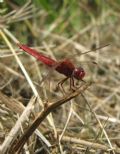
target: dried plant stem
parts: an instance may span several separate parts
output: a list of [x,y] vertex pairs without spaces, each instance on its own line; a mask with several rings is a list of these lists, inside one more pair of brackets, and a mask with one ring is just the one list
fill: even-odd
[[81,94],[84,98],[88,106],[95,117],[97,121],[100,126],[100,127],[102,130],[107,140],[111,150],[113,153],[114,154],[115,154],[115,152],[110,140],[107,134],[107,133],[104,128],[101,122],[97,116],[95,112],[91,107],[89,103],[86,98],[85,98],[83,94]]
[[[8,149],[13,141],[17,138],[15,137],[18,136],[18,135],[20,131],[19,131],[21,127],[21,123],[26,120],[29,116],[32,110],[33,104],[35,103],[36,99],[36,97],[33,97],[26,108],[25,109],[23,113],[22,114],[22,115],[18,120],[15,125],[12,129],[7,137],[3,143],[0,149],[0,152],[3,154],[5,154]],[[4,98],[3,99],[6,101]]]
[[[19,134],[21,125],[18,125],[18,122],[24,123],[26,122],[26,118],[28,119],[30,114],[32,113],[33,109],[33,104],[36,98],[33,97],[30,101],[28,105],[26,106],[28,107],[24,107],[24,105],[20,102],[12,98],[10,98],[2,93],[0,91],[0,99],[5,105],[7,107],[14,112],[18,114],[18,113],[21,114],[22,114],[18,120],[15,125],[12,129],[8,135],[5,139],[0,148],[0,150],[1,154],[7,153],[6,152],[9,148],[12,143],[13,143],[16,138],[17,134]],[[35,133],[47,146],[48,147],[52,146],[51,145],[49,142],[42,134],[39,130],[36,130]]]
[[46,104],[46,105],[43,111],[41,111],[41,112],[38,116],[34,121],[33,123],[23,135],[16,144],[13,148],[13,149],[10,150],[12,153],[17,152],[19,153],[21,149],[24,145],[28,139],[32,134],[35,130],[48,115],[49,114],[58,107],[63,104],[69,101],[77,96],[82,92],[86,90],[91,84],[92,83],[87,83],[85,84],[77,90],[66,96],[54,103]]
[[[68,142],[82,145],[96,149],[100,149],[108,152],[112,150],[110,149],[105,145],[100,144],[87,141],[76,138],[65,136],[63,136],[62,139],[62,141],[64,141]],[[120,149],[114,149],[116,153],[120,153]]]
[[[32,81],[29,76],[25,69],[20,60],[16,54],[14,49],[12,45],[2,30],[0,30],[0,34],[3,38],[5,42],[8,46],[12,52],[16,59],[16,60],[20,67],[25,76],[33,91],[33,92],[37,98],[39,96],[37,91],[35,87],[32,82]],[[7,31],[8,32],[5,28],[4,31],[5,29],[5,33]],[[42,106],[42,101],[41,104]],[[9,32],[8,34],[10,34]]]
[[[16,43],[18,43],[17,39],[12,35],[12,32],[11,34],[9,30],[8,32],[8,30],[4,28],[2,32],[2,30],[0,30],[0,33],[3,38],[5,42],[8,46],[12,52],[15,57],[16,60],[20,67],[28,82],[35,96],[38,97],[40,105],[43,107],[43,103],[39,95],[37,90],[28,74],[20,60],[15,51],[12,45],[8,39],[6,35],[7,35]],[[50,124],[54,129],[55,130],[54,122],[52,116],[53,115],[49,115],[47,118]]]

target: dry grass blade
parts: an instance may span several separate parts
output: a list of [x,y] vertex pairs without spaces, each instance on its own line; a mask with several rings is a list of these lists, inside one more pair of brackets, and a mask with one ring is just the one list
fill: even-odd
[[[19,146],[17,152],[22,148],[21,153],[31,154],[32,153],[59,153],[63,154],[78,153],[103,153],[120,154],[120,107],[120,58],[119,54],[120,46],[120,30],[119,26],[120,20],[119,21],[120,15],[119,2],[102,1],[102,3],[97,3],[97,0],[91,1],[63,1],[54,3],[53,1],[49,2],[47,0],[46,6],[40,2],[39,4],[34,1],[29,0],[24,3],[23,1],[20,2],[7,0],[0,4],[0,32],[1,36],[0,53],[0,145],[1,143],[0,150],[6,154],[12,145],[22,138],[25,143],[25,147]],[[67,59],[74,63],[76,67],[82,67],[85,72],[85,82],[94,81],[94,85],[84,92],[87,103],[82,96],[82,94],[71,101],[57,108],[45,118],[43,118],[43,122],[39,122],[34,125],[33,120],[40,117],[47,110],[53,104],[49,104],[45,106],[44,102],[57,102],[62,96],[60,89],[55,85],[62,79],[63,75],[51,70],[51,69],[55,70],[55,66],[46,72],[47,68],[43,65],[31,57],[29,57],[24,54],[18,55],[19,53],[23,53],[16,45],[19,41],[35,48],[45,55],[47,55],[59,62],[58,66],[62,60]],[[16,125],[30,101],[33,95],[38,96],[37,101],[33,106],[32,114],[20,124],[16,130]],[[25,142],[24,137],[21,137],[29,126],[37,128],[31,136],[28,132],[29,142]],[[103,49],[98,50],[98,52],[91,52],[87,54],[83,52],[89,52],[88,50],[97,48],[108,43],[111,45]],[[64,88],[67,93],[69,90],[69,80],[64,83]],[[82,85],[83,84],[75,79],[75,87]],[[41,84],[43,81],[50,78],[50,82],[47,81]],[[84,56],[78,56],[82,54]]]
[[6,26],[7,25],[11,23],[12,23],[16,22],[21,21],[32,18],[34,16],[33,12],[36,14],[34,15],[38,15],[41,13],[33,6],[35,5],[30,4],[30,1],[28,2],[22,7],[16,10],[14,10],[7,14],[0,17],[0,22],[4,25]]
[[9,97],[8,97],[1,92],[0,93],[0,100],[3,101],[6,106],[10,109],[16,113],[20,113],[21,114],[24,108],[25,107],[21,104],[23,103],[20,103],[19,101],[15,101],[17,100],[11,98],[10,100]]
[[[1,144],[1,149],[0,149],[2,152],[3,153],[7,153],[5,152],[9,149],[9,145],[11,145],[14,141],[16,138],[17,134],[19,134],[20,130],[20,125],[18,125],[19,122],[23,123],[23,122],[25,123],[26,122],[25,117],[29,117],[29,116],[31,113],[33,106],[33,104],[35,100],[35,98],[33,97],[26,108],[25,108],[23,104],[15,99],[11,98],[10,98],[2,93],[0,91],[0,99],[5,105],[7,107],[12,111],[16,113],[16,114],[20,113],[18,114],[22,114],[22,115],[19,120],[18,120],[13,128],[5,139],[2,145]],[[51,145],[47,140],[42,134],[39,130],[36,130],[35,135],[36,133],[38,137],[39,135],[39,137],[49,148]],[[20,120],[21,118],[21,122]]]
[[4,68],[2,69],[6,70],[12,74],[22,79],[25,79],[23,75],[17,72],[5,65],[1,63],[0,64],[0,68]]
[[87,100],[84,96],[83,93],[82,95],[84,98],[89,108],[93,114],[97,121],[101,129],[107,140],[110,147],[110,151],[111,150],[113,154],[115,154],[115,152],[111,142],[105,129],[104,128],[104,127],[101,122],[97,116],[95,112],[92,108],[88,101]]
[[28,139],[32,134],[35,130],[40,124],[47,116],[49,114],[58,107],[63,104],[69,101],[77,96],[88,88],[91,84],[92,83],[86,83],[74,92],[73,92],[70,94],[66,96],[54,103],[47,104],[44,109],[38,116],[34,121],[33,123],[28,129],[25,133],[19,140],[13,148],[14,149],[10,149],[10,150],[12,153],[15,152],[20,152],[21,149],[24,145]]
[[[3,32],[4,31],[0,30],[0,33],[3,38],[10,49],[15,57],[17,62],[19,65],[24,74],[25,75],[28,82],[31,86],[31,88],[32,88],[34,93],[36,97],[39,96],[37,91],[35,87],[32,82],[32,81],[29,76],[25,69],[20,60],[16,54],[14,49],[12,45],[6,36]],[[42,106],[42,101],[41,104]]]
[[[89,147],[93,147],[91,148],[103,150],[107,152],[110,152],[110,150],[107,146],[100,144],[91,142],[84,140],[83,140],[76,138],[65,136],[63,136],[62,139],[62,141],[73,143],[74,143],[82,145]],[[118,153],[119,154],[120,153],[120,149],[117,149],[115,150],[116,154]]]
[[[23,112],[21,117],[19,119],[16,124],[12,129],[10,133],[6,139],[5,140],[1,147],[1,152],[4,154],[11,144],[16,138],[17,135],[18,137],[19,131],[21,127],[20,127],[22,122],[25,121],[26,118],[29,117],[30,114],[32,110],[33,104],[35,103],[36,99],[37,98],[33,97],[26,108],[25,108],[24,112]],[[1,95],[0,96],[4,99],[4,103],[5,101],[9,106],[8,100],[7,102],[6,98]],[[21,113],[21,108],[20,111]]]
[[[41,100],[36,88],[33,83],[24,67],[20,60],[15,52],[15,51],[12,45],[9,41],[5,34],[4,34],[2,30],[0,32],[6,43],[12,52],[16,59],[16,60],[20,67],[28,82],[33,91],[34,95],[39,98],[39,102],[42,107],[43,107],[43,103],[42,100]],[[47,117],[47,118],[50,124],[53,128],[56,133],[55,128],[54,121],[51,114]],[[13,40],[17,43],[18,43],[18,40],[6,29],[4,29],[4,32]]]

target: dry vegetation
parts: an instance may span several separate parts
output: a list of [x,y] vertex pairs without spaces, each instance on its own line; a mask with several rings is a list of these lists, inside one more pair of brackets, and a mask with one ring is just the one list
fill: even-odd
[[[16,153],[41,154],[94,154],[115,154],[120,153],[120,55],[119,51],[120,45],[120,13],[120,2],[118,1],[109,2],[93,5],[86,2],[79,2],[71,1],[71,5],[66,1],[58,15],[53,17],[54,11],[52,15],[49,12],[42,8],[38,8],[29,2],[22,6],[7,1],[5,6],[2,6],[0,20],[0,105],[0,149],[2,154]],[[31,56],[24,54],[16,45],[17,42],[24,43],[53,58],[59,60],[69,57],[76,66],[82,66],[86,72],[85,83],[83,83],[76,81],[77,87],[82,86],[74,92],[69,90],[69,82],[64,83],[64,87],[67,93],[63,96],[61,92],[57,87],[57,83],[65,77],[54,71],[50,71],[49,76],[45,77],[48,70],[49,69]],[[109,43],[110,45],[96,52],[92,52],[88,54],[80,56],[80,53]],[[97,65],[92,64],[92,61],[96,61]],[[11,8],[6,11],[5,7],[6,7]]]

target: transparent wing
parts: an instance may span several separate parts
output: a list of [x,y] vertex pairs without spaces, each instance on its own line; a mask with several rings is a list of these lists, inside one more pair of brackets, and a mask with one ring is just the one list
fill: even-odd
[[56,63],[56,64],[51,67],[50,66],[47,72],[47,73],[40,82],[40,86],[45,80],[48,80],[52,75],[53,71],[57,71],[55,69],[65,60],[62,60]]
[[105,44],[107,45],[103,45],[94,49],[90,50],[80,53],[73,54],[71,55],[66,56],[71,59],[75,56],[82,56],[82,55],[90,53],[90,52],[101,52],[103,50],[100,51],[100,49],[102,49],[110,45],[111,44]]
[[[90,50],[80,53],[78,53],[70,55],[67,56],[67,59],[73,60],[73,58],[78,56],[79,57],[83,55],[87,54],[91,52],[100,52],[103,50],[99,50],[109,46],[111,44],[104,44],[106,45],[102,45],[92,50]],[[80,64],[91,64],[98,65],[98,63],[94,61],[90,61],[86,60],[88,61],[80,61]]]

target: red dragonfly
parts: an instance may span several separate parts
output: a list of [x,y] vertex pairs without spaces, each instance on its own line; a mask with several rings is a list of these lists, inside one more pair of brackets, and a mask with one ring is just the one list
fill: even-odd
[[[74,78],[78,80],[84,81],[83,79],[85,75],[85,72],[83,68],[81,67],[75,67],[73,63],[68,59],[65,59],[59,62],[55,60],[40,53],[34,49],[32,49],[26,45],[25,45],[18,43],[17,45],[23,50],[31,55],[49,67],[54,68],[55,68],[56,71],[66,76],[66,78],[62,79],[58,84],[59,88],[63,88],[62,89],[64,92],[63,86],[62,86],[65,81],[69,79],[70,79],[70,89],[73,89],[74,91],[75,87],[74,82]],[[81,54],[85,54],[91,52],[97,51],[97,50],[107,46],[109,45],[104,45],[104,46],[97,48],[93,50],[87,51]]]

